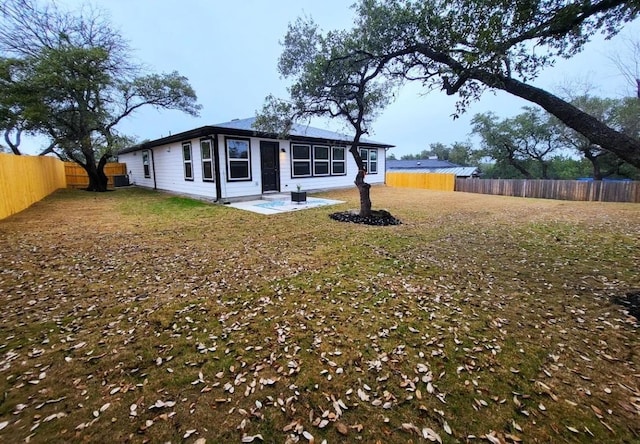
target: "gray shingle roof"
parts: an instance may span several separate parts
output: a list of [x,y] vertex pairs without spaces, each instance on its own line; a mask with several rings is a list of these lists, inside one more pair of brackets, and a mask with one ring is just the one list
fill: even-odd
[[[257,131],[253,126],[256,117],[244,119],[236,119],[231,121],[209,126],[205,126],[186,131],[165,137],[141,143],[137,145],[123,149],[117,154],[122,154],[163,145],[200,137],[206,137],[218,133],[224,133],[226,129],[229,135],[254,136],[276,139],[277,135]],[[320,141],[324,143],[339,142],[347,143],[352,141],[353,137],[348,135],[300,124],[294,124],[290,132],[290,139],[302,141]],[[364,145],[369,145],[387,148],[394,146],[390,144],[378,142],[369,139],[361,138],[360,142]]]
[[[295,123],[292,127],[289,134],[294,137],[302,137],[349,142],[353,140],[353,136],[313,127]],[[239,119],[235,119],[231,121],[217,124],[213,126],[220,128],[225,128],[248,131],[256,131],[253,126],[257,118],[253,117],[251,118]],[[362,143],[388,146],[391,147],[392,145],[379,142],[364,138],[360,138]]]

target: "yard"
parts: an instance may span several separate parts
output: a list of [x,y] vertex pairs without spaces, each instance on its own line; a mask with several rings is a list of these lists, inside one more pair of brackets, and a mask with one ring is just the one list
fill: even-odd
[[636,204],[571,202],[375,187],[371,190],[375,208],[387,208],[404,224],[387,228],[348,224],[329,220],[328,213],[358,207],[356,189],[320,195],[348,202],[342,205],[266,216],[135,188],[100,194],[62,190],[24,211],[0,222],[0,442],[277,442],[494,442],[638,442],[640,438],[640,345],[638,322],[613,300],[640,288],[640,207]]

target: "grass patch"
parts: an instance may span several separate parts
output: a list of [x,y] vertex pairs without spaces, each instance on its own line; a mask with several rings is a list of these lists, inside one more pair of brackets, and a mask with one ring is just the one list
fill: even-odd
[[0,223],[0,295],[4,303],[0,319],[0,439],[4,442],[100,441],[107,435],[116,441],[239,442],[243,436],[261,435],[265,442],[284,442],[291,435],[305,442],[309,433],[318,442],[421,442],[424,427],[436,431],[444,442],[460,442],[490,436],[505,442],[634,441],[640,439],[639,346],[636,321],[610,300],[640,285],[637,205],[550,201],[374,187],[372,197],[376,208],[387,208],[404,223],[400,226],[378,227],[344,224],[329,220],[328,213],[358,207],[356,190],[327,193],[323,197],[346,201],[345,205],[267,216],[133,187],[103,194],[63,190]]

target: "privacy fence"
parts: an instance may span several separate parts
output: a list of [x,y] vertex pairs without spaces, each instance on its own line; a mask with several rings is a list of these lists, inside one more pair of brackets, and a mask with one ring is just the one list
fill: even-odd
[[561,200],[615,202],[629,202],[640,203],[640,181],[598,181],[552,180],[488,179],[457,178],[453,174],[386,172],[386,185],[396,187],[427,189],[443,191],[452,191],[522,197],[554,199]]
[[[77,164],[72,162],[66,162],[64,164],[67,183],[67,188],[77,188],[75,189],[86,188],[89,184],[89,179],[85,170]],[[118,176],[126,175],[126,164],[122,163],[107,163],[104,168],[104,171],[108,178],[108,188],[113,188],[115,183],[115,177]]]
[[436,190],[445,191],[454,191],[455,183],[455,175],[451,174],[423,173],[412,173],[386,172],[386,185],[394,187],[415,188]]
[[628,202],[640,203],[640,182],[626,181],[586,181],[564,180],[528,180],[506,179],[455,179],[455,191],[510,196],[581,201]]
[[58,189],[66,186],[64,163],[54,157],[38,156],[20,156],[0,153],[0,220],[27,208]]

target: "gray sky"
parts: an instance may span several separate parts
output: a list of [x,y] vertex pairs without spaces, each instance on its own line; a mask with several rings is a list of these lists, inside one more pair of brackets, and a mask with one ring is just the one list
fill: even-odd
[[[143,139],[153,139],[206,125],[252,116],[261,108],[266,94],[286,97],[287,80],[280,79],[275,66],[282,49],[279,43],[286,31],[288,23],[303,15],[311,16],[325,30],[351,27],[353,19],[350,0],[184,0],[180,2],[162,0],[57,0],[62,8],[76,9],[87,3],[106,11],[114,25],[130,43],[135,57],[148,66],[151,72],[170,72],[175,70],[188,78],[203,106],[200,117],[195,118],[176,111],[141,110],[118,125],[119,132]],[[470,121],[475,113],[492,111],[503,117],[513,116],[530,103],[504,93],[487,93],[460,118],[454,121],[450,116],[455,110],[455,99],[440,92],[425,93],[418,85],[409,85],[401,91],[397,100],[383,112],[374,125],[370,139],[397,145],[392,151],[398,156],[420,152],[434,142],[450,143],[470,140]],[[595,94],[617,98],[629,93],[629,88],[606,54],[624,49],[620,38],[606,42],[598,38],[582,53],[567,61],[559,61],[554,68],[546,70],[533,84],[558,92],[562,84],[587,81],[595,87]],[[322,126],[345,133],[345,127],[335,122],[315,121],[312,126]],[[625,38],[640,34],[640,27],[637,20],[623,31]],[[33,140],[24,140],[23,145],[27,153],[37,153],[40,145]]]

